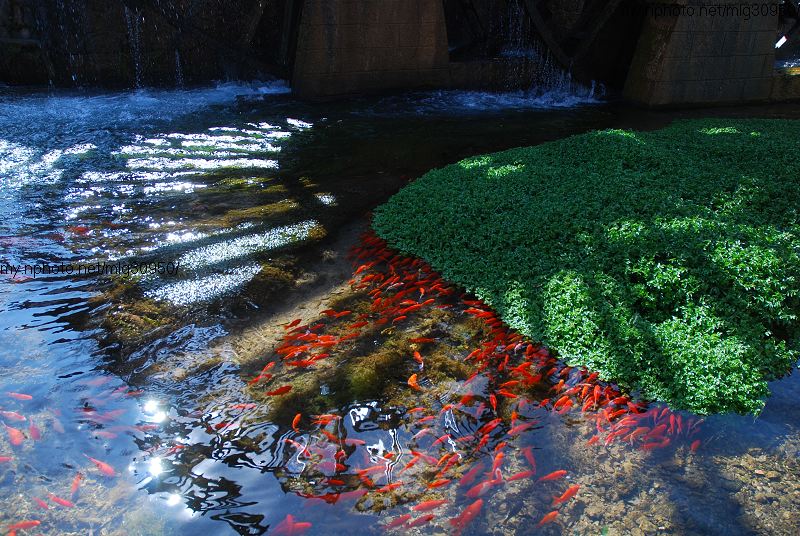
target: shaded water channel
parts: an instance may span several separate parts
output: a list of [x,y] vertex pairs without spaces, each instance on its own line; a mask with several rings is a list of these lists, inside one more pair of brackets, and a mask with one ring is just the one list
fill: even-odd
[[[772,384],[773,394],[760,418],[736,416],[697,417],[642,405],[630,410],[624,394],[559,365],[545,351],[500,331],[475,303],[428,272],[359,241],[370,209],[423,172],[470,155],[547,141],[601,127],[659,127],[679,114],[648,113],[596,101],[583,91],[548,95],[435,92],[312,105],[293,101],[279,82],[181,90],[109,93],[0,91],[0,262],[13,266],[147,265],[145,276],[61,273],[0,274],[0,496],[0,531],[27,520],[42,523],[25,531],[52,534],[263,534],[381,533],[395,520],[398,532],[486,534],[576,533],[796,534],[800,521],[800,382],[796,373]],[[717,115],[798,117],[792,107],[715,110]],[[352,289],[353,266],[346,257],[352,246],[362,247],[361,270]],[[626,417],[649,430],[612,437]],[[578,484],[576,496],[552,503]],[[565,408],[565,396],[586,407]],[[419,391],[405,379],[417,373]],[[556,519],[536,527],[553,510]],[[282,327],[297,316],[300,326]]]

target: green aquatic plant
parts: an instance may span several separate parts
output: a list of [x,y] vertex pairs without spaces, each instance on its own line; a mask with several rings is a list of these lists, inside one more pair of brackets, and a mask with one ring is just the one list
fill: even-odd
[[375,212],[373,227],[393,248],[425,259],[447,279],[463,286],[493,306],[510,326],[548,345],[571,365],[583,365],[648,397],[699,413],[760,412],[769,393],[767,381],[783,376],[798,359],[800,298],[800,161],[797,154],[800,122],[781,120],[706,120],[680,121],[655,132],[601,131],[540,145],[476,157],[429,173],[406,187]]

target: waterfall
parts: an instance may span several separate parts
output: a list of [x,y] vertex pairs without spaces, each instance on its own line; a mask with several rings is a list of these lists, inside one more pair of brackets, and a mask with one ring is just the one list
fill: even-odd
[[142,71],[141,48],[141,17],[138,11],[133,12],[126,5],[124,8],[125,18],[131,53],[131,57],[134,63],[135,83],[136,88],[142,88]]
[[184,76],[182,64],[181,59],[180,51],[176,48],[175,53],[175,82],[177,87],[184,87]]
[[567,95],[575,93],[587,93],[594,98],[596,89],[594,83],[590,89],[575,83],[570,72],[556,61],[545,43],[537,34],[530,20],[526,9],[521,0],[509,0],[503,23],[504,36],[502,35],[500,56],[507,64],[505,85],[506,89],[525,88],[533,92],[543,94],[558,94]]

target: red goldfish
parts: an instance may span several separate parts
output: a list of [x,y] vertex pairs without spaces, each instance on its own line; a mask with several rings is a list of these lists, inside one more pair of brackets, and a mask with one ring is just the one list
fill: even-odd
[[555,520],[558,515],[558,511],[552,511],[544,516],[539,522],[536,526],[536,527],[540,527]]
[[409,528],[421,526],[427,524],[436,517],[432,514],[428,514],[408,523],[407,527]]
[[301,534],[311,528],[312,524],[307,522],[296,522],[291,514],[288,514],[284,520],[279,524],[275,528],[272,532],[273,535],[280,535],[293,536]]
[[26,417],[16,412],[8,411],[0,411],[0,416],[8,420],[21,422],[27,420]]
[[417,374],[412,374],[408,379],[407,383],[411,388],[415,390],[420,391],[422,390],[418,383],[417,376]]
[[405,514],[396,518],[383,527],[387,530],[390,530],[405,525],[408,520],[412,518],[411,514]]
[[106,463],[88,456],[88,455],[84,454],[84,456],[92,462],[97,468],[100,472],[107,476],[113,477],[117,476],[116,472],[110,465]]
[[447,500],[429,500],[420,503],[412,508],[413,511],[420,512],[424,512],[436,509],[448,502]]
[[9,440],[13,446],[17,446],[21,445],[25,438],[22,432],[15,428],[11,427],[7,425],[4,425],[9,436]]
[[456,518],[450,520],[450,524],[459,531],[460,531],[467,527],[478,514],[483,506],[483,499],[478,499],[470,505]]
[[277,396],[285,394],[292,390],[292,386],[288,385],[286,385],[278,388],[272,391],[271,391],[264,393],[268,396]]
[[76,506],[72,502],[57,496],[51,493],[48,494],[48,495],[51,501],[52,501],[64,507],[66,507],[70,508]]
[[569,488],[560,496],[554,497],[553,506],[564,503],[576,495],[580,488],[580,485],[574,485]]
[[28,430],[31,438],[35,441],[41,440],[41,432],[37,426],[32,422],[31,422]]
[[558,470],[539,478],[539,482],[552,481],[557,480],[562,478],[567,475],[567,471],[563,470]]

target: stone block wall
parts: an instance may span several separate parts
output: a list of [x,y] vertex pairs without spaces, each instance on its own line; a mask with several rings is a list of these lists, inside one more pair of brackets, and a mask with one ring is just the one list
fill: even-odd
[[302,97],[324,98],[384,89],[445,86],[449,83],[448,48],[443,4],[441,0],[305,0],[303,7],[298,36],[292,85],[296,94]]
[[[778,13],[777,2],[748,4],[735,0],[658,0],[648,2],[648,14],[623,92],[628,99],[650,106],[734,103],[769,100],[772,90],[775,54],[776,29],[778,25]],[[745,5],[752,9],[766,5],[765,11],[747,16],[742,10]]]

